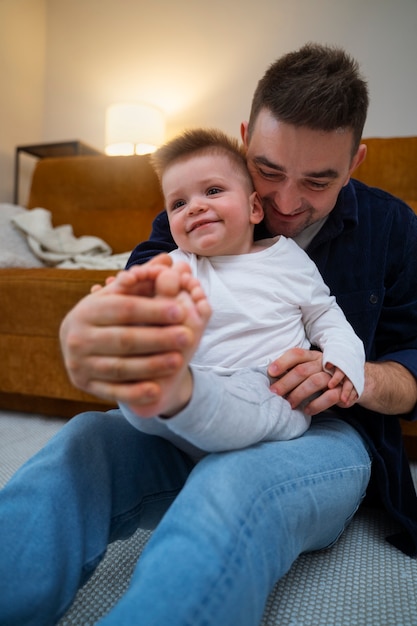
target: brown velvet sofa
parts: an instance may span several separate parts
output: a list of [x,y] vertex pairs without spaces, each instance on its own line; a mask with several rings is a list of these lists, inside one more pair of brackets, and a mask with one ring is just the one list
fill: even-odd
[[[110,270],[39,268],[21,269],[0,269],[0,408],[69,417],[83,410],[109,407],[106,403],[74,388],[68,380],[62,361],[58,338],[59,325],[68,310],[89,291],[93,284],[103,282]],[[75,236],[96,235],[108,243],[115,254],[129,251],[140,241],[148,238],[153,218],[164,208],[158,181],[147,157],[79,156],[38,160],[33,174],[27,208],[42,207],[52,212],[53,226],[71,223]]]
[[[98,282],[102,282],[112,272],[93,270],[40,269],[0,269],[0,409],[4,408],[69,417],[82,410],[96,407],[107,408],[107,404],[75,389],[68,380],[62,362],[58,339],[58,328],[66,312]],[[125,252],[149,236],[152,219],[164,206],[157,180],[147,157],[131,157],[82,156],[40,160],[33,175],[28,204],[28,208],[43,207],[53,212],[53,225],[72,224],[75,235],[97,235],[112,245],[114,253]],[[355,177],[369,184],[383,188],[402,198],[417,212],[417,137],[397,138],[373,138],[364,140],[368,147],[368,154],[365,161],[355,173]],[[408,445],[417,448],[417,425],[404,424]]]

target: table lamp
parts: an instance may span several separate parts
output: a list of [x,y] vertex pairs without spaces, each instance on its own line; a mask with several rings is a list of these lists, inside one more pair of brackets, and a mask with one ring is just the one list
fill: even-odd
[[155,106],[142,103],[118,103],[110,106],[106,112],[106,154],[111,156],[119,155],[147,154],[156,150],[164,141],[165,127],[164,113]]

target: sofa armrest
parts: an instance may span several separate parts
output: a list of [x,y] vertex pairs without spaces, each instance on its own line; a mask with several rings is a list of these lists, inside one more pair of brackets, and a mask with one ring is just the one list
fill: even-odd
[[89,293],[92,285],[98,283],[103,284],[105,279],[112,272],[100,270],[68,270],[51,268],[21,269],[1,269],[0,279],[0,352],[3,356],[3,365],[0,369],[0,395],[9,394],[23,398],[37,397],[52,398],[68,401],[101,404],[108,406],[106,402],[76,389],[69,380],[62,360],[59,339],[59,327],[66,313],[83,297]]

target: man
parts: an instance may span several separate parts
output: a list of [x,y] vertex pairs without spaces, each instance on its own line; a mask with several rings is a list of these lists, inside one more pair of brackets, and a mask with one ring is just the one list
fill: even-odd
[[[166,441],[137,432],[121,419],[119,412],[85,414],[75,418],[16,475],[2,493],[0,512],[8,512],[2,527],[0,622],[32,624],[54,623],[68,607],[80,583],[93,571],[110,540],[126,536],[138,526],[157,527],[135,570],[128,592],[101,623],[106,624],[259,625],[268,593],[301,552],[324,548],[335,542],[363,499],[372,474],[378,496],[406,532],[392,540],[410,554],[415,554],[417,542],[416,498],[403,449],[397,415],[415,418],[417,362],[417,219],[404,203],[349,179],[366,154],[360,140],[367,109],[367,90],[355,64],[343,51],[310,45],[277,61],[261,80],[255,94],[249,124],[242,127],[250,170],[266,214],[264,234],[293,236],[315,262],[366,348],[365,389],[356,406],[345,410],[335,407],[331,389],[310,401],[306,408],[313,417],[311,427],[302,437],[288,442],[267,442],[246,449],[207,456],[197,464]],[[80,302],[67,317],[61,329],[63,352],[71,378],[81,388],[111,400],[126,399],[145,404],[158,398],[158,379],[182,366],[182,354],[190,340],[189,331],[180,325],[185,313],[171,298],[152,298],[152,285],[149,281],[135,295],[97,291]],[[291,350],[270,366],[270,375],[280,378],[272,387],[294,405],[327,387],[328,375],[323,371],[319,351]],[[131,264],[171,247],[164,216],[156,219],[153,241],[136,249]],[[267,273],[280,268],[265,267]]]

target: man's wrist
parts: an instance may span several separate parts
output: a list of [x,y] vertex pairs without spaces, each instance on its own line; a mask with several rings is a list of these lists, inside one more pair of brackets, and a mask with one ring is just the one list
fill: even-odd
[[367,409],[384,414],[406,414],[413,410],[417,401],[417,380],[404,366],[399,363],[392,361],[387,361],[383,362],[369,362],[365,363],[365,383],[364,390],[359,399],[358,404]]

